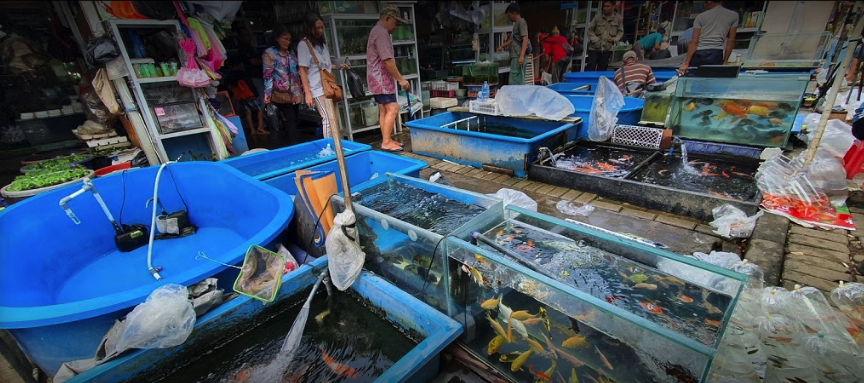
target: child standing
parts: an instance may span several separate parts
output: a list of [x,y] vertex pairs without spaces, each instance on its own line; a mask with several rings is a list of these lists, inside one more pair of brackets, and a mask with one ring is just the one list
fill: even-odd
[[[238,58],[233,56],[228,60],[231,64],[231,71],[226,80],[229,90],[233,96],[238,102],[238,114],[242,116],[245,114],[245,118],[252,135],[265,135],[270,133],[263,128],[264,124],[264,106],[259,99],[257,92],[249,75],[245,71],[242,61]],[[257,114],[257,125],[253,125],[253,112]]]

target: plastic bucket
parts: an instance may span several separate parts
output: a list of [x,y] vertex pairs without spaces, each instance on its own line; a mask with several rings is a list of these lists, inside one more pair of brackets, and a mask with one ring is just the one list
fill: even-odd
[[95,171],[95,177],[101,177],[110,174],[117,171],[128,169],[131,167],[131,162],[125,162],[118,164],[109,166],[101,168]]

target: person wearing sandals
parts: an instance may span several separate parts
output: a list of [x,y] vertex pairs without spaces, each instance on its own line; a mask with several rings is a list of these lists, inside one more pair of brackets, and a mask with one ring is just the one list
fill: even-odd
[[[320,73],[322,69],[333,71],[337,67],[331,63],[331,59],[324,38],[324,22],[317,14],[309,12],[305,18],[306,36],[297,47],[300,72],[306,105],[310,107],[315,106],[322,119],[322,137],[329,137],[331,125],[338,127],[338,116],[333,101],[325,97]],[[348,69],[347,64],[340,64],[340,69]],[[317,59],[318,65],[314,63]]]
[[396,29],[399,23],[408,23],[400,15],[397,7],[389,5],[382,8],[378,22],[372,29],[368,38],[366,53],[367,61],[367,81],[379,110],[379,121],[382,134],[381,150],[394,152],[402,151],[402,144],[391,139],[392,134],[399,109],[396,92],[396,81],[401,89],[407,91],[410,85],[399,72],[395,62],[393,44],[390,36]]
[[298,68],[298,61],[291,49],[291,33],[287,26],[282,25],[275,28],[273,32],[274,46],[267,49],[262,56],[264,68],[265,95],[264,100],[265,104],[274,104],[285,119],[283,129],[287,132],[289,144],[293,145],[299,143],[300,139],[297,123],[298,110],[299,104],[303,98],[303,89]]

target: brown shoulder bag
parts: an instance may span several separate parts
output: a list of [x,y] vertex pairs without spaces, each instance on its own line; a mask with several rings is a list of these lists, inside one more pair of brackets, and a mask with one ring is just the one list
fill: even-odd
[[327,69],[321,68],[317,58],[317,56],[311,44],[308,39],[304,39],[312,56],[314,63],[318,67],[324,94],[325,97],[334,101],[338,102],[343,100],[343,91],[341,86],[337,83],[333,74]]

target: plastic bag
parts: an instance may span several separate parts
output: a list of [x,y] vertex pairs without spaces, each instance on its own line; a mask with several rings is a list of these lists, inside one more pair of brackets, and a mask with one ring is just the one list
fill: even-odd
[[560,120],[567,117],[575,112],[575,108],[571,102],[564,96],[555,91],[545,87],[530,85],[508,85],[500,88],[496,94],[495,99],[503,116],[522,116],[535,115],[542,118],[550,120]]
[[712,210],[712,214],[715,219],[708,224],[717,229],[714,232],[724,237],[731,238],[746,238],[751,235],[758,219],[765,212],[761,211],[749,218],[746,213],[730,204],[725,204]]
[[511,204],[515,206],[536,212],[538,207],[537,203],[523,192],[505,188],[503,188],[494,194],[487,194],[488,196],[502,199],[505,207]]
[[789,298],[790,298],[789,291],[781,287],[767,287],[763,289],[762,300],[762,309],[770,313],[779,313],[784,311],[788,304]]
[[737,254],[729,252],[712,251],[709,253],[696,252],[692,254],[698,260],[731,270],[732,266],[741,261],[740,257]]
[[[842,158],[854,143],[855,139],[851,132],[851,126],[838,119],[830,119],[827,123],[817,151],[826,150],[834,156]],[[807,134],[799,136],[807,142],[810,142],[815,136],[822,115],[817,113],[810,113],[804,119],[802,129],[807,129]]]
[[184,86],[192,88],[203,88],[209,86],[211,80],[203,70],[196,68],[189,68],[185,67],[178,70],[176,77],[177,82]]
[[144,303],[138,305],[126,316],[126,326],[115,347],[117,353],[132,348],[144,349],[173,347],[182,344],[188,337],[192,331],[196,318],[192,303],[188,299],[188,292],[186,287],[176,284],[166,284],[156,289],[149,295]]
[[612,136],[614,128],[617,122],[617,115],[624,105],[624,100],[623,96],[615,83],[605,77],[601,76],[598,82],[598,88],[593,101],[590,113],[590,123],[588,133],[589,139],[593,141],[606,141]]
[[329,260],[328,264],[332,283],[341,291],[347,290],[353,283],[359,275],[364,263],[365,255],[360,248],[358,243],[354,239],[358,235],[355,226],[356,219],[353,211],[347,210],[336,215],[334,219],[334,224],[326,238],[325,244]]
[[363,86],[363,81],[357,73],[351,69],[346,69],[347,77],[347,84],[352,98],[357,99],[366,99],[366,93]]
[[[815,188],[825,194],[833,205],[837,206],[844,204],[848,196],[845,168],[839,159],[827,150],[823,150],[821,144],[813,159],[806,170],[807,177]],[[792,161],[804,161],[806,156],[806,151]]]
[[730,269],[748,276],[747,288],[756,289],[762,291],[764,283],[763,281],[764,277],[764,273],[758,265],[749,262],[746,260],[733,264]]
[[571,201],[562,200],[557,203],[556,207],[558,211],[564,214],[570,215],[587,216],[594,211],[594,206],[589,204],[585,204],[579,207],[575,206]]
[[102,35],[104,36],[91,38],[88,43],[86,49],[87,53],[86,58],[88,64],[92,67],[97,67],[114,59],[120,55],[118,50],[112,38],[108,35]]

